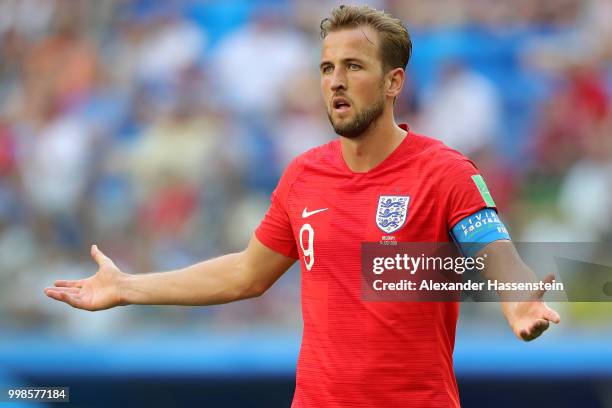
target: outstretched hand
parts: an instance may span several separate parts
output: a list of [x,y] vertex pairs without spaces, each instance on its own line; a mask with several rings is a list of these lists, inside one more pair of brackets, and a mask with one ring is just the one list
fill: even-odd
[[[527,301],[517,302],[502,302],[503,311],[508,322],[516,336],[525,341],[530,341],[540,336],[548,328],[551,321],[556,324],[560,322],[560,317],[558,313],[547,305],[543,300],[545,290],[541,290],[533,293]],[[552,274],[545,277],[543,281],[545,283],[553,282],[554,276]]]
[[98,269],[96,274],[86,279],[76,280],[56,280],[53,287],[48,287],[44,289],[46,295],[56,300],[64,302],[76,308],[92,311],[108,309],[121,304],[120,283],[123,278],[127,276],[115,265],[113,261],[99,250],[95,244],[91,248],[91,256],[98,265]]

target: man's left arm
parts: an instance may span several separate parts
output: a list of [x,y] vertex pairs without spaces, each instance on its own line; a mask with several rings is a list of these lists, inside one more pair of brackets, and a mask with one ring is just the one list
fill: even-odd
[[[465,256],[481,258],[484,262],[483,277],[487,280],[503,283],[534,283],[539,281],[534,272],[524,263],[511,240],[506,228],[497,215],[494,209],[488,208],[479,211],[465,218],[455,225],[451,231],[451,235],[454,241]],[[559,323],[560,319],[558,313],[549,307],[543,300],[545,289],[532,292],[498,291],[500,298],[503,312],[514,333],[522,340],[529,341],[539,337],[549,326],[549,322]],[[551,283],[555,277],[551,274],[544,278],[543,283]]]
[[[484,179],[473,163],[464,158],[455,159],[455,164],[445,172],[440,181],[443,202],[447,202],[447,225],[452,238],[464,255],[472,257],[486,253],[483,275],[487,279],[503,282],[535,282],[539,280],[536,276],[522,260],[517,252],[505,226],[498,216],[495,204]],[[519,300],[516,292],[511,295],[498,290],[503,312],[514,333],[522,340],[529,341],[539,337],[549,326],[550,322],[559,323],[560,319],[559,314],[543,302],[544,291],[517,294],[522,295]],[[553,276],[549,275],[542,282],[552,282]]]

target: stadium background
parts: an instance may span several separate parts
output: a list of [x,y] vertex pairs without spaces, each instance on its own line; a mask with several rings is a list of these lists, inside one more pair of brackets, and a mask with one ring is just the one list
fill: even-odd
[[[165,1],[1,0],[0,9],[0,385],[69,385],[74,406],[146,405],[153,406],[289,406],[300,336],[299,271],[293,267],[263,298],[216,307],[129,307],[91,314],[49,300],[41,290],[58,278],[81,278],[96,271],[87,251],[94,241],[124,269],[134,273],[175,268],[243,247],[268,205],[268,197],[284,167],[294,155],[333,137],[318,90],[319,23],[337,1]],[[513,238],[520,241],[611,241],[612,237],[612,27],[612,0],[374,0],[367,3],[402,18],[414,38],[414,55],[396,117],[416,130],[438,137],[472,158],[482,170]],[[564,321],[534,343],[515,341],[496,304],[463,304],[455,356],[461,396],[465,407],[612,406],[612,329],[609,304],[569,303],[556,305]]]

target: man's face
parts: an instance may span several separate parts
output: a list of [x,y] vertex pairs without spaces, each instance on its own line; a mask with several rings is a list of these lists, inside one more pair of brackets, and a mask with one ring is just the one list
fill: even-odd
[[384,111],[386,99],[383,88],[384,84],[384,76],[381,62],[378,51],[379,41],[377,32],[367,26],[350,29],[345,29],[329,33],[323,41],[320,67],[322,92],[329,119],[336,133],[347,138],[355,138],[361,135]]

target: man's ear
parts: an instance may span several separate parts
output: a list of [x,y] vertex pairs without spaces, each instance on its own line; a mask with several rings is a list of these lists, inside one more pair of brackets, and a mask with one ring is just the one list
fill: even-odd
[[387,96],[395,98],[400,94],[403,87],[404,82],[405,78],[405,73],[404,69],[400,68],[396,68],[389,71],[386,76]]

